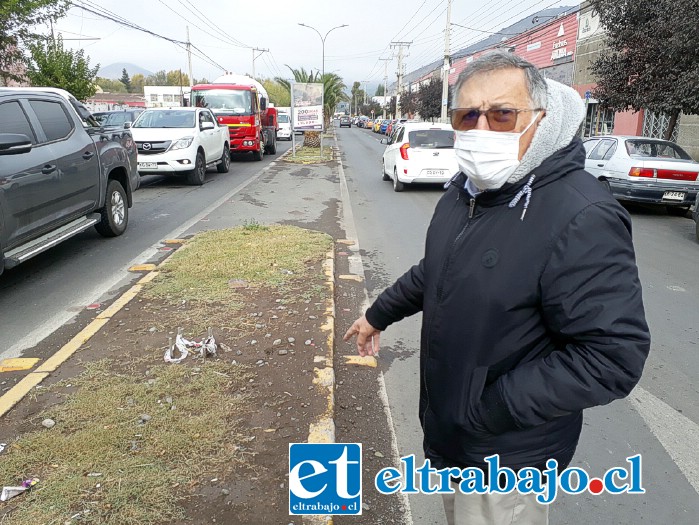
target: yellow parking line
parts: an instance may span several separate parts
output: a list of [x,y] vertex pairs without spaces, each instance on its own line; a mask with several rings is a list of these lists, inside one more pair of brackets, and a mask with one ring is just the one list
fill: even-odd
[[50,375],[47,373],[39,373],[35,372],[28,375],[3,395],[0,399],[0,417],[7,413],[12,407],[20,401],[36,386]]
[[147,271],[151,271],[155,269],[157,265],[153,264],[143,264],[139,265],[135,265],[129,268],[128,271],[132,272]]

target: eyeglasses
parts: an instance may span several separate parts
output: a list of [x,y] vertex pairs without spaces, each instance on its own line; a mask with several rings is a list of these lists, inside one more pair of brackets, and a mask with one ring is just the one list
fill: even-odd
[[533,109],[493,108],[486,110],[482,110],[475,108],[456,108],[451,110],[451,124],[454,130],[459,131],[465,131],[475,129],[481,115],[486,115],[487,120],[490,130],[494,131],[503,132],[511,131],[515,128],[519,112],[526,112],[541,111],[541,108]]

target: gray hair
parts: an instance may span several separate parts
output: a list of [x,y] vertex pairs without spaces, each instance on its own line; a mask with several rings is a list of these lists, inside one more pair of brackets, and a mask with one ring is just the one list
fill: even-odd
[[524,72],[527,84],[529,96],[535,107],[546,109],[547,103],[547,84],[537,67],[515,54],[505,50],[495,50],[476,59],[465,68],[459,76],[454,88],[452,98],[452,108],[457,107],[459,94],[464,84],[478,74],[487,73],[498,70],[514,68],[520,69]]

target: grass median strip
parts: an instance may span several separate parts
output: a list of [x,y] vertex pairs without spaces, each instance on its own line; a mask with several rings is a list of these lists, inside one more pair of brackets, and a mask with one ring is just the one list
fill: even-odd
[[[278,313],[280,325],[295,316],[272,305],[299,303],[306,306],[306,322],[323,293],[323,277],[318,267],[333,243],[327,235],[289,226],[264,226],[252,221],[239,228],[198,234],[161,267],[136,300],[110,320],[103,330],[110,333],[90,342],[99,357],[109,353],[110,359],[86,360],[78,375],[32,393],[32,403],[46,403],[26,421],[20,421],[18,437],[4,450],[0,464],[0,482],[11,486],[34,476],[41,480],[33,490],[0,505],[0,521],[21,525],[41,523],[163,524],[198,518],[187,510],[192,501],[202,499],[203,485],[221,479],[248,479],[262,428],[274,437],[273,429],[283,425],[275,420],[286,418],[285,429],[300,426],[287,410],[277,413],[280,395],[270,397],[267,389],[257,389],[260,375],[273,367],[256,368],[257,346],[252,346],[235,326],[249,325],[247,303],[254,296],[256,312],[262,309],[259,297]],[[180,325],[193,337],[211,325],[221,345],[218,359],[189,358],[181,365],[162,364],[165,336]],[[266,361],[289,359],[295,354],[293,344],[283,351],[259,352]],[[269,377],[263,384],[294,393],[294,384]],[[298,345],[298,357],[313,358],[314,346]],[[133,344],[135,336],[155,341],[154,347]],[[56,424],[45,430],[38,424],[49,417]],[[295,394],[305,404],[308,392],[305,387]],[[245,344],[244,353],[222,355]],[[277,480],[269,480],[274,487],[280,487]],[[294,333],[301,340],[302,329]],[[298,368],[309,367],[299,361]]]

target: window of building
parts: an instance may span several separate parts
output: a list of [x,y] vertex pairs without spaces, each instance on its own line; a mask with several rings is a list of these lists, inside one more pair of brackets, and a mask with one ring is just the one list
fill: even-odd
[[613,134],[615,113],[611,110],[602,107],[597,103],[589,103],[585,123],[585,130],[584,135],[587,137]]
[[158,95],[156,94],[151,94],[150,97],[150,101],[153,102],[158,102]]

